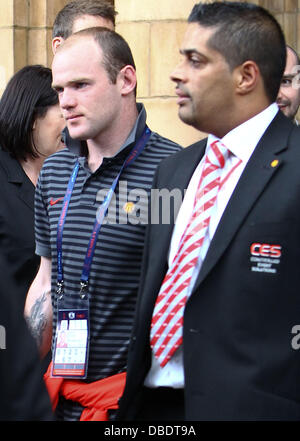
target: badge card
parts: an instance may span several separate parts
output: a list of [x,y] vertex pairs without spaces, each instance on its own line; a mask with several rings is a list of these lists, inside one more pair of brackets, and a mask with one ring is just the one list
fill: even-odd
[[87,374],[88,353],[89,331],[89,313],[88,309],[75,310],[67,309],[58,310],[58,320],[55,339],[52,374],[53,377],[76,378],[86,378]]

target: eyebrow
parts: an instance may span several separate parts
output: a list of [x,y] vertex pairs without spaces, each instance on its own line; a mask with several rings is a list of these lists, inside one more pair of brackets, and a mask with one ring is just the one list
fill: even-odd
[[283,77],[281,78],[286,79],[292,79],[298,74],[296,73],[294,74],[289,74],[283,75]]
[[195,53],[199,55],[202,55],[198,50],[194,49],[182,49],[179,51],[181,55],[188,55],[195,54]]
[[[90,79],[85,77],[78,77],[80,78],[75,78],[69,81],[67,81],[66,85],[69,86],[77,83],[88,82],[90,81]],[[52,83],[52,87],[53,89],[65,87],[58,84]]]

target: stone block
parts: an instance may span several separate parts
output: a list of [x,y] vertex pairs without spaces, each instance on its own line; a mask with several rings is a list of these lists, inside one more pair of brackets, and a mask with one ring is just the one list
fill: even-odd
[[47,65],[47,33],[46,29],[30,29],[28,33],[28,64],[38,64]]
[[298,0],[285,0],[285,11],[288,12],[297,12],[298,6]]
[[284,13],[283,20],[283,27],[286,40],[287,44],[292,45],[290,46],[295,47],[297,43],[297,20],[295,14],[291,13]]
[[151,51],[150,60],[151,74],[150,76],[151,96],[174,96],[174,84],[170,79],[170,75],[180,60],[180,56],[179,51],[181,44],[187,25],[185,22],[156,22],[151,25]]
[[0,42],[1,40],[0,49],[0,96],[1,96],[6,86],[6,85],[10,78],[14,73],[14,67],[13,44],[13,29],[0,29]]
[[14,68],[15,72],[24,67],[27,63],[27,29],[22,28],[20,29],[15,29],[14,34],[14,57],[15,63]]
[[52,28],[53,24],[57,14],[69,1],[70,0],[47,0],[46,13],[46,26]]
[[152,21],[157,20],[168,20],[172,19],[177,20],[186,20],[192,8],[196,2],[195,0],[143,0],[115,0],[115,7],[118,12],[117,21],[133,21],[148,20]]
[[51,28],[46,30],[46,66],[47,66],[51,68],[53,59],[52,42],[52,30]]
[[2,0],[0,4],[0,27],[8,27],[13,25],[14,23],[14,0],[8,0],[4,1]]
[[299,12],[296,16],[297,24],[297,40],[295,49],[296,49],[299,55],[300,51],[300,14]]
[[150,71],[149,61],[150,57],[150,24],[142,22],[143,23],[121,23],[117,25],[116,30],[126,40],[130,47],[135,61],[136,66],[138,87],[137,90],[138,96],[143,97],[149,97],[150,89],[150,79],[149,75]]
[[285,8],[285,0],[264,0],[261,5],[267,9],[274,14],[278,14],[279,13],[284,12]]
[[147,120],[149,127],[153,130],[185,147],[207,136],[192,127],[187,125],[180,120],[178,116],[178,107],[175,98],[169,98],[165,99],[161,98],[152,98],[150,99],[144,99],[143,102],[146,108],[147,114]]
[[21,0],[14,0],[14,24],[15,26],[26,27],[28,26],[28,20],[29,16],[28,12],[29,8],[29,4],[27,1]]
[[46,25],[46,11],[47,1],[35,0],[31,0],[30,5],[29,19],[30,27],[42,27]]

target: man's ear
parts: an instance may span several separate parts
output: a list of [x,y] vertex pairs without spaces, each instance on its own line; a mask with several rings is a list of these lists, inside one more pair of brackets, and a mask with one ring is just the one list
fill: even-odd
[[56,52],[58,47],[59,47],[64,40],[62,37],[55,37],[54,39],[53,37],[52,44],[52,49],[54,56]]
[[256,88],[260,76],[260,72],[257,65],[254,61],[250,60],[240,65],[235,68],[236,82],[236,89],[237,93],[241,95],[245,95],[252,91]]
[[127,95],[132,92],[136,88],[137,82],[136,76],[136,72],[133,66],[129,65],[125,65],[120,71],[118,76],[118,80],[120,85],[122,95]]

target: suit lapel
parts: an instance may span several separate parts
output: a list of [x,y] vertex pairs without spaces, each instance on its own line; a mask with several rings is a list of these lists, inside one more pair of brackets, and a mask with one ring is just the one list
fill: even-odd
[[34,210],[34,186],[26,175],[17,160],[13,158],[6,152],[1,151],[0,154],[1,163],[7,175],[7,181],[12,184],[16,187],[16,194],[30,209]]
[[30,209],[34,211],[34,187],[32,183],[30,182],[26,182],[24,178],[24,180],[20,186],[18,196]]
[[287,148],[288,138],[293,126],[283,115],[279,112],[267,130],[257,146],[244,171],[228,204],[221,219],[215,234],[211,243],[209,249],[194,287],[194,292],[196,290],[221,257],[242,225],[246,217],[263,191],[266,186],[282,165],[283,161],[280,157],[280,152]]

